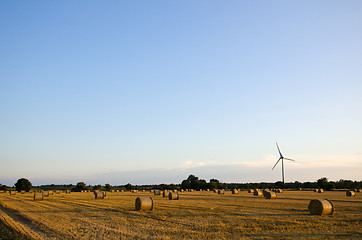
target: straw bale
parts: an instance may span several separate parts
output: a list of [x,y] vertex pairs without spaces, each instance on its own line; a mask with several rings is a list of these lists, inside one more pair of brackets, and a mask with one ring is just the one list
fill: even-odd
[[218,194],[225,194],[225,190],[223,189],[219,189],[218,192]]
[[105,195],[106,196],[105,192],[101,191],[94,191],[95,199],[104,199]]
[[17,192],[15,191],[10,191],[10,195],[16,195]]
[[326,199],[314,199],[316,200],[311,200],[308,206],[308,209],[311,214],[316,215],[331,215],[334,213],[335,209],[332,202]]
[[136,210],[146,210],[150,211],[153,210],[154,206],[154,203],[152,198],[150,197],[137,197],[136,201],[135,202],[135,206]]
[[49,191],[43,191],[43,197],[49,197]]
[[44,193],[34,193],[34,201],[42,201],[44,199],[43,194]]
[[25,194],[27,192],[25,190],[21,190],[20,192],[21,194]]
[[154,195],[161,195],[161,191],[159,190],[154,190]]
[[279,193],[283,193],[283,190],[281,189],[277,189],[276,192]]
[[322,189],[318,189],[318,193],[324,193],[324,190]]
[[250,189],[249,188],[248,193],[254,193],[254,189]]
[[349,190],[346,192],[346,196],[353,197],[355,197],[356,193],[353,191]]
[[261,191],[254,191],[253,195],[256,196],[260,197],[263,196],[263,192]]
[[169,195],[170,191],[166,190],[163,192],[163,197],[165,197]]
[[169,192],[168,196],[169,198],[169,200],[179,200],[179,196],[178,192]]
[[275,192],[273,191],[267,191],[264,193],[264,197],[267,199],[273,199],[277,198],[277,196]]
[[238,190],[237,189],[233,189],[232,192],[232,194],[238,194]]

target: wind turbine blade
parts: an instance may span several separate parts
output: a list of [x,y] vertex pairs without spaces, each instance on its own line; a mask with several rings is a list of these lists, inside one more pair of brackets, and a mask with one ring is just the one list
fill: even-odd
[[282,158],[279,158],[275,165],[273,166],[272,170],[273,170]]
[[279,153],[282,158],[282,155],[278,145],[277,142],[276,143],[278,150]]
[[287,158],[283,158],[286,160],[293,161],[297,161],[292,159]]

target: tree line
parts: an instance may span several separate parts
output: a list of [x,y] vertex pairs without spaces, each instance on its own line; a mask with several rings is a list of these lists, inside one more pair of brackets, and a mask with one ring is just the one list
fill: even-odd
[[[210,179],[208,183],[205,179],[200,179],[194,175],[191,174],[179,184],[169,184],[147,185],[133,185],[129,183],[125,185],[115,186],[111,186],[110,184],[100,185],[87,185],[83,182],[79,182],[75,185],[70,184],[66,185],[54,185],[54,184],[38,186],[33,187],[30,181],[24,178],[19,179],[14,185],[17,192],[23,190],[28,191],[32,189],[55,190],[70,190],[76,192],[87,190],[103,190],[107,191],[116,190],[131,190],[135,189],[140,190],[146,190],[159,189],[163,190],[170,189],[187,189],[202,190],[211,189],[209,190],[225,188],[226,189],[249,189],[256,188],[260,189],[273,188],[294,189],[305,188],[322,188],[326,190],[345,189],[360,189],[362,186],[362,181],[343,180],[335,181],[329,181],[327,177],[323,177],[314,182],[300,182],[298,181],[286,183],[285,184],[280,181],[273,183],[262,182],[260,183],[223,183],[216,179]],[[0,190],[6,190],[13,189],[8,186],[0,184]]]

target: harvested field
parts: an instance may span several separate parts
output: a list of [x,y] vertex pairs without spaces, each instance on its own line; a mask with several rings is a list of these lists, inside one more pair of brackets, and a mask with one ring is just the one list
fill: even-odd
[[[257,197],[246,191],[241,191],[236,195],[229,191],[222,195],[206,191],[200,192],[195,191],[180,193],[180,200],[172,201],[148,192],[131,193],[127,192],[112,193],[104,199],[94,199],[94,194],[90,192],[52,195],[42,201],[34,201],[31,193],[13,195],[5,194],[0,195],[0,220],[8,226],[31,239],[130,239],[134,238],[147,239],[312,239],[362,239],[362,203],[361,196],[356,194],[355,198],[347,197],[345,191],[326,192],[322,195],[311,191],[285,191],[272,201]],[[323,216],[311,215],[308,210],[309,200],[322,198],[332,201],[336,210],[333,215]],[[155,205],[153,211],[142,212],[135,210],[135,201],[138,196],[143,197],[152,197]]]

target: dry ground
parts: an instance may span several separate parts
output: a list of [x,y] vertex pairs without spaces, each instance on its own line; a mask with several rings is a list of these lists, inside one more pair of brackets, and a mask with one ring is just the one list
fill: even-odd
[[[12,228],[32,239],[362,239],[362,201],[360,193],[353,197],[347,197],[345,192],[326,192],[322,194],[309,191],[287,191],[277,195],[277,199],[268,200],[262,197],[256,197],[246,192],[240,192],[236,196],[227,191],[224,195],[219,195],[212,192],[192,192],[180,193],[180,200],[171,200],[148,193],[108,193],[106,199],[95,200],[93,193],[56,194],[42,201],[33,201],[33,194],[28,193],[11,196],[7,194],[0,194],[0,220]],[[336,210],[335,214],[331,216],[315,216],[309,214],[307,206],[311,199],[329,199],[334,203]],[[137,196],[152,196],[155,203],[155,209],[151,212],[143,212],[135,211],[135,200]]]

